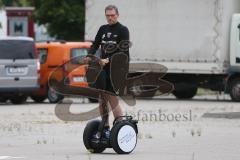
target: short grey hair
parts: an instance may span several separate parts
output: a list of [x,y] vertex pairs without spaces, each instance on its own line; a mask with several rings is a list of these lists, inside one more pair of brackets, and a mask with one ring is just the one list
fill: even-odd
[[119,15],[118,8],[114,5],[109,5],[105,7],[105,14],[107,10],[115,10],[116,14]]

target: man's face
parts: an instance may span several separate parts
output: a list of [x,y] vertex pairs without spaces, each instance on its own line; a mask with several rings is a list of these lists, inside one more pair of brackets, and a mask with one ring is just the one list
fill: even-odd
[[114,9],[110,10],[106,10],[105,14],[107,21],[109,25],[113,25],[113,24],[117,23],[118,19],[118,15]]

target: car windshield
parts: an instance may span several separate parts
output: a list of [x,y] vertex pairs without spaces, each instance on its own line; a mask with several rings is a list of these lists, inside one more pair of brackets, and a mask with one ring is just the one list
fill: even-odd
[[23,40],[0,40],[0,59],[35,59],[36,57],[34,42],[33,41]]
[[87,54],[87,49],[85,48],[75,48],[71,49],[71,62],[72,64],[76,64],[83,63],[83,59]]

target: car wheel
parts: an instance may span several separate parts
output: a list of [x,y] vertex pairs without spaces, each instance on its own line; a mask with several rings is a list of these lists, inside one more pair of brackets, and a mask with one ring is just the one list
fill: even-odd
[[27,96],[23,95],[19,95],[21,96],[15,96],[10,98],[10,101],[14,104],[22,104],[26,102],[27,98]]
[[45,96],[31,96],[31,99],[38,103],[42,103],[46,98]]
[[57,103],[63,99],[64,97],[64,96],[59,94],[54,90],[50,88],[49,87],[47,97],[50,103]]
[[0,97],[0,103],[4,103],[7,102],[8,98],[4,97]]

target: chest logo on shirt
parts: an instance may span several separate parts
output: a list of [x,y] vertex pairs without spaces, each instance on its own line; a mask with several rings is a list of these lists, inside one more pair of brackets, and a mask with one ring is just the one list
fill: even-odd
[[103,40],[105,38],[105,34],[103,34],[102,37]]
[[110,38],[112,33],[110,32],[107,33],[107,38]]

